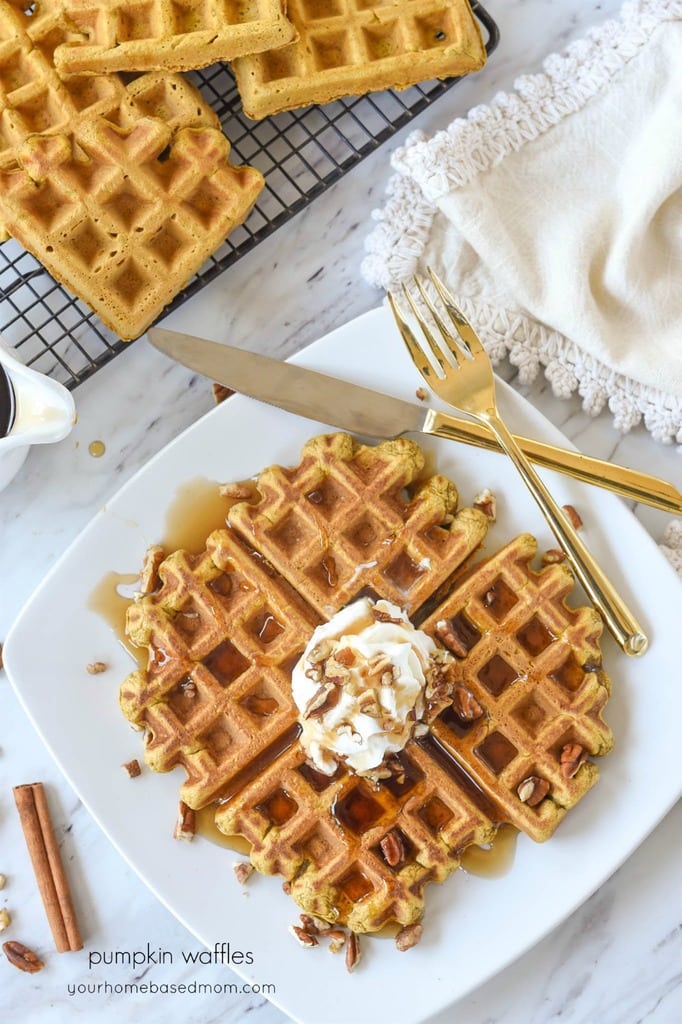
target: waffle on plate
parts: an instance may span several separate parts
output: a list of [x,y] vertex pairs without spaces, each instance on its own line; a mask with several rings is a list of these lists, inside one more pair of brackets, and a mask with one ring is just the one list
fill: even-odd
[[[457,867],[467,846],[489,842],[500,824],[509,823],[537,840],[545,840],[598,777],[593,758],[609,751],[613,738],[601,715],[610,690],[600,657],[601,621],[591,609],[572,609],[565,600],[572,587],[572,575],[563,564],[533,569],[536,542],[523,534],[478,564],[470,564],[486,533],[487,519],[475,509],[457,510],[457,489],[440,475],[424,476],[423,455],[411,440],[363,446],[341,433],[310,440],[295,468],[271,467],[260,473],[251,496],[229,509],[229,528],[212,534],[202,555],[170,554],[163,560],[148,589],[128,610],[128,633],[148,654],[148,666],[130,675],[120,690],[124,713],[145,731],[147,762],[163,772],[181,763],[187,774],[181,796],[194,808],[215,801],[217,825],[225,834],[248,839],[253,865],[264,874],[281,874],[301,909],[359,932],[374,932],[388,923],[413,924],[422,917],[425,883],[442,880]],[[437,645],[447,667],[447,683],[402,750],[390,755],[378,776],[364,777],[341,760],[330,775],[312,763],[300,741],[300,713],[291,695],[290,674],[316,627],[360,594],[400,604]],[[396,560],[422,567],[418,574],[389,572]],[[318,573],[321,558],[335,557],[334,573]]]

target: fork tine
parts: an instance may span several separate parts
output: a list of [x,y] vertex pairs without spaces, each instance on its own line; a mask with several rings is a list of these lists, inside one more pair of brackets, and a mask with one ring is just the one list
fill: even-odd
[[462,311],[457,305],[454,298],[440,278],[432,268],[428,266],[427,271],[459,335],[470,354],[474,356],[485,351],[475,331]]
[[[447,374],[447,367],[442,348],[439,346],[428,324],[425,320],[407,286],[403,283],[402,288],[403,294],[413,313],[430,348],[433,358],[443,377]],[[418,279],[414,277],[413,281],[421,292],[420,285]]]
[[387,297],[402,338],[416,367],[425,379],[429,380],[435,376],[434,368],[417,340],[411,328],[402,313],[392,293],[388,292]]
[[[455,338],[452,337],[452,333],[447,327],[440,312],[427,292],[420,278],[415,277],[414,281],[419,291],[423,301],[438,328],[444,343],[452,357],[457,367],[461,366],[460,359],[462,352]],[[465,354],[469,355],[467,346],[463,343]]]

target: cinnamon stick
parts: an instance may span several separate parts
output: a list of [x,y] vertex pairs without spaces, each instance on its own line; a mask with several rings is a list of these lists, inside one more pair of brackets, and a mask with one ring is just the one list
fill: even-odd
[[21,823],[37,882],[57,951],[61,952],[81,950],[83,946],[64,869],[50,816],[42,782],[14,787],[13,791]]

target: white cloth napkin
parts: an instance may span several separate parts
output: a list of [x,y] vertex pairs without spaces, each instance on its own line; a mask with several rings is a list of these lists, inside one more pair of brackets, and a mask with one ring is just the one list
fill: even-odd
[[415,132],[391,160],[397,173],[390,181],[385,209],[374,213],[377,223],[367,241],[362,273],[374,285],[389,289],[429,263],[442,274],[482,338],[495,363],[508,354],[524,381],[531,381],[542,368],[559,396],[580,392],[586,411],[596,415],[607,403],[617,427],[625,431],[642,421],[657,441],[682,442],[682,0],[629,0],[616,20],[610,20],[544,63],[543,72],[519,78],[512,93],[501,94],[430,138]]

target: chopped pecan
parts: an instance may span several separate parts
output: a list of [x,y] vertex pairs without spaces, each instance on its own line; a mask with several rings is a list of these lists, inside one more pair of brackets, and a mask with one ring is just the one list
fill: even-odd
[[556,564],[563,562],[566,557],[565,552],[561,549],[553,548],[545,551],[541,556],[541,562],[543,565]]
[[418,387],[415,392],[416,397],[421,401],[425,401],[428,396],[427,391],[422,387]]
[[309,718],[315,715],[321,715],[337,704],[340,696],[340,691],[333,682],[328,681],[321,684],[307,703],[303,713],[303,718]]
[[457,685],[454,690],[452,700],[452,707],[456,714],[462,721],[471,722],[476,720],[483,715],[483,709],[471,691],[462,685]]
[[290,925],[289,930],[303,948],[311,948],[319,944],[316,936],[309,933],[302,927],[295,925]]
[[465,638],[459,635],[452,621],[443,619],[438,621],[435,628],[436,634],[445,646],[457,656],[463,658],[467,656],[469,649],[465,642]]
[[397,933],[395,940],[396,947],[400,951],[405,951],[413,947],[421,940],[423,932],[423,926],[418,923],[405,926]]
[[484,513],[491,522],[496,522],[496,514],[497,508],[495,495],[489,488],[485,488],[474,497],[473,503],[473,507]]
[[405,847],[399,832],[393,830],[384,836],[380,842],[380,847],[384,857],[388,865],[393,868],[398,866],[405,860]]
[[179,839],[192,840],[196,833],[196,815],[194,810],[181,800],[178,807],[178,816],[174,831],[174,838]]
[[584,525],[581,517],[573,505],[567,504],[562,506],[563,509],[569,521],[574,529],[578,530]]
[[137,777],[141,774],[141,767],[137,759],[132,759],[132,760],[121,765],[131,779]]
[[359,940],[357,934],[353,932],[349,932],[346,945],[345,962],[346,968],[349,973],[352,973],[356,967],[361,957],[361,952]]
[[521,782],[517,788],[517,794],[521,802],[526,803],[529,807],[534,807],[542,801],[549,791],[549,782],[537,776],[530,776]]
[[331,655],[334,646],[331,640],[325,638],[319,641],[307,655],[307,659],[310,664],[314,666],[322,662]]
[[220,404],[235,393],[233,390],[217,382],[212,382],[212,388],[213,396],[216,404]]
[[318,924],[312,916],[306,913],[302,913],[299,915],[302,929],[310,935],[319,935],[320,931]]
[[4,942],[2,948],[9,962],[20,970],[29,973],[36,973],[44,968],[44,962],[37,957],[35,953],[23,944],[15,940]]
[[255,869],[251,863],[247,862],[240,862],[233,865],[233,869],[236,877],[240,885],[244,885]]
[[140,575],[140,592],[144,595],[149,594],[157,590],[160,585],[160,580],[158,570],[165,557],[164,549],[158,545],[152,545],[147,550],[144,557],[143,564]]
[[356,655],[351,647],[344,647],[344,648],[337,650],[334,656],[335,660],[341,665],[345,667],[349,667],[355,663]]
[[560,762],[561,772],[564,778],[569,779],[574,777],[587,758],[587,754],[583,746],[577,743],[567,743],[562,748],[560,755]]
[[107,667],[106,663],[100,661],[97,661],[86,664],[86,670],[89,674],[93,675],[100,674],[106,671]]
[[327,933],[329,940],[329,951],[333,953],[338,953],[344,947],[346,940],[346,933],[340,929],[330,929]]
[[402,624],[404,620],[400,617],[391,616],[389,613],[375,607],[372,607],[372,614],[376,622],[385,623]]

